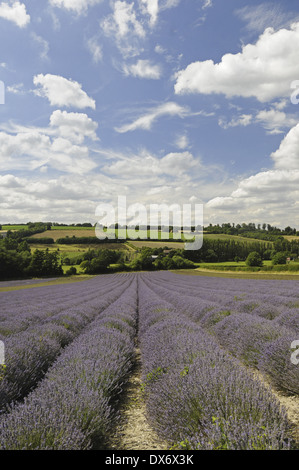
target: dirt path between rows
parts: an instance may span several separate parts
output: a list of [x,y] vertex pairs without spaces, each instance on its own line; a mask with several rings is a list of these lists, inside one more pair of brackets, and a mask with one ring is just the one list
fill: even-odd
[[278,400],[285,409],[287,413],[288,418],[290,422],[293,426],[292,437],[296,442],[299,446],[299,395],[289,395],[280,390],[276,389],[270,382],[271,381],[260,372],[255,370],[252,371],[253,375],[259,379],[264,385],[270,389],[273,394]]
[[148,422],[146,415],[146,406],[142,396],[141,383],[141,358],[139,349],[136,346],[135,353],[135,362],[128,381],[123,391],[123,397],[119,409],[121,418],[116,427],[115,431],[107,445],[107,449],[112,450],[165,450],[169,449],[170,445],[159,438]]

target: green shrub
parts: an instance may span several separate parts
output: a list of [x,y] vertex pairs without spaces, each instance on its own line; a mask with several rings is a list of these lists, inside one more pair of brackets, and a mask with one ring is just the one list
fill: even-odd
[[252,267],[260,267],[264,264],[263,263],[262,259],[259,253],[254,251],[254,252],[249,253],[249,254],[246,260],[246,265]]

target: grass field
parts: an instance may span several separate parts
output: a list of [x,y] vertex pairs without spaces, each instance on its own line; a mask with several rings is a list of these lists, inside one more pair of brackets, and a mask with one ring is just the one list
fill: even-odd
[[48,249],[51,252],[58,250],[61,256],[70,258],[71,259],[77,257],[81,254],[83,254],[89,250],[96,249],[96,250],[101,249],[105,249],[125,251],[130,251],[126,244],[110,243],[109,244],[97,245],[92,244],[88,245],[75,245],[49,244],[51,245],[43,244],[37,244],[31,245],[31,251],[33,252],[38,249],[39,250],[44,250]]
[[295,274],[283,273],[277,273],[273,272],[267,273],[261,271],[249,273],[251,272],[231,271],[223,271],[219,272],[205,269],[198,268],[194,270],[172,270],[171,272],[182,275],[199,276],[214,277],[218,277],[240,279],[245,279],[268,280],[295,280],[299,281],[299,274],[293,273]]
[[[227,261],[229,262],[209,263],[198,263],[198,265],[202,268],[208,269],[212,267],[245,267],[247,266],[245,261],[236,262],[232,261]],[[263,261],[263,263],[264,266],[271,266],[271,260],[267,260]]]
[[233,240],[245,243],[250,244],[258,242],[263,243],[270,243],[272,244],[274,242],[264,240],[249,238],[236,235],[220,234],[204,234],[204,239],[214,240],[218,239],[223,240]]
[[3,231],[14,230],[12,231],[26,229],[29,227],[26,225],[19,225],[15,224],[17,225],[2,225],[2,229]]

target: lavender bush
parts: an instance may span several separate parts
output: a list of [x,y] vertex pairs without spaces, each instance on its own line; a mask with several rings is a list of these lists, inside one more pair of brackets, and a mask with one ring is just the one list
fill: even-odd
[[[279,352],[283,356],[279,359],[288,365],[280,376],[275,380],[275,384],[281,389],[290,393],[298,393],[297,383],[299,371],[290,361],[291,354],[289,350],[291,342],[298,338],[299,311],[297,307],[298,299],[294,283],[287,281],[281,284],[274,281],[253,281],[249,282],[242,280],[195,278],[188,277],[188,282],[183,280],[180,286],[180,280],[183,276],[167,273],[155,273],[151,275],[144,275],[144,283],[163,300],[168,299],[171,306],[201,325],[206,331],[214,336],[219,345],[250,366],[257,367],[260,371],[268,376],[274,373],[277,378],[279,368],[274,366],[275,362],[270,360],[270,354],[264,354],[266,350],[270,351],[272,343],[274,349],[277,340],[290,345]],[[294,380],[295,375],[295,386],[289,387],[289,382],[293,384]],[[263,294],[263,287],[267,288],[267,292]],[[217,303],[218,298],[222,298],[222,302]],[[268,367],[265,363],[269,360]]]
[[[131,367],[134,350],[134,339],[133,326],[128,328],[128,317],[132,326],[136,324],[137,303],[136,278],[131,278],[130,285],[123,294],[90,324],[84,333],[78,336],[63,352],[50,369],[41,383],[21,404],[12,406],[11,411],[0,418],[0,448],[4,450],[15,449],[83,450],[98,447],[108,431],[115,416],[112,399],[120,393],[123,381]],[[121,327],[121,309],[124,313],[123,329]],[[114,312],[119,320],[114,323]]]
[[291,345],[294,340],[294,335],[286,335],[269,344],[265,349],[259,360],[259,369],[265,373],[266,373],[276,387],[283,390],[288,393],[293,394],[299,394],[299,366],[292,363],[291,358],[292,352]]
[[[11,401],[20,399],[30,392],[42,378],[49,367],[59,355],[64,347],[72,341],[82,330],[89,323],[128,287],[130,281],[119,278],[116,285],[114,276],[110,276],[97,283],[93,283],[93,291],[89,291],[91,298],[85,300],[83,304],[77,299],[78,291],[74,290],[73,309],[59,311],[59,307],[54,308],[54,315],[47,314],[44,319],[41,312],[39,316],[41,324],[28,327],[19,333],[11,334],[5,338],[6,360],[5,372],[0,381],[0,412],[5,411],[6,407]],[[103,294],[99,297],[94,295],[95,290]],[[60,301],[57,294],[55,298],[58,306]],[[108,290],[111,284],[112,291]],[[19,324],[18,317],[16,323]],[[13,324],[13,318],[10,323]]]
[[[144,389],[149,418],[159,434],[173,444],[174,448],[205,449],[288,449],[291,445],[289,438],[290,429],[285,410],[282,409],[272,393],[237,361],[221,350],[215,340],[193,321],[156,294],[152,288],[148,275],[143,275],[144,282],[139,282],[140,342],[142,356]],[[164,315],[156,308],[160,301],[163,307]]]

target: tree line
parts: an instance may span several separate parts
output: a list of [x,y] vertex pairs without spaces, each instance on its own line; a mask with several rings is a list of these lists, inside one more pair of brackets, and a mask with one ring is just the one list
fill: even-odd
[[20,241],[10,238],[6,238],[0,241],[0,279],[5,279],[29,277],[52,276],[58,276],[63,274],[58,251],[50,252],[48,249],[44,250],[35,250],[33,254],[31,253],[30,248],[26,240]]
[[244,223],[240,224],[230,223],[223,223],[214,225],[210,224],[203,229],[207,233],[214,234],[218,234],[239,235],[246,236],[250,238],[260,238],[265,237],[264,239],[272,240],[278,236],[299,236],[299,231],[295,228],[288,226],[283,229],[265,223],[261,224],[249,223],[248,224]]

